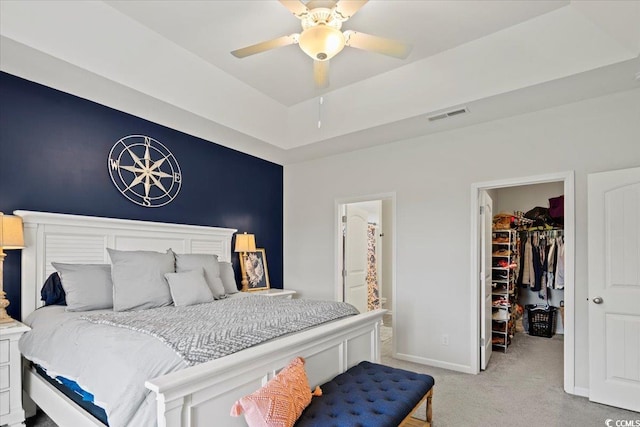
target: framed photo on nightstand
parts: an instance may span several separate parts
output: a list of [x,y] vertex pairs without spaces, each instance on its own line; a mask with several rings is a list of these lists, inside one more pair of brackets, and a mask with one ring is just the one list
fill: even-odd
[[239,261],[242,263],[242,267],[246,273],[248,282],[248,291],[255,291],[269,289],[270,285],[265,250],[264,248],[258,248],[255,252],[246,252],[246,258],[241,256]]

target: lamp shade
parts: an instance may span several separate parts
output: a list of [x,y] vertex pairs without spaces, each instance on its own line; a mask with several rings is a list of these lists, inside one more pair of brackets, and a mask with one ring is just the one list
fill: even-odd
[[19,249],[24,248],[23,225],[21,217],[10,215],[5,215],[0,212],[0,248],[7,249]]
[[345,45],[345,38],[342,32],[335,28],[325,25],[319,25],[309,28],[303,31],[299,38],[299,45],[303,51],[315,60],[323,61],[330,59],[342,50]]
[[243,234],[237,234],[235,242],[235,252],[256,252],[255,235],[245,233]]

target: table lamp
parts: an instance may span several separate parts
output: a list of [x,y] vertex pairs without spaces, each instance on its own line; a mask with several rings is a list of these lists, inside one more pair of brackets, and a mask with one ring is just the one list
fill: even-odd
[[0,212],[0,324],[14,321],[7,313],[6,310],[10,303],[6,298],[6,294],[3,289],[3,265],[5,256],[4,249],[20,249],[24,248],[24,242],[22,220],[19,216],[5,215]]
[[236,235],[235,246],[235,252],[240,253],[244,261],[239,264],[241,264],[242,282],[241,280],[242,287],[242,291],[248,291],[248,281],[247,277],[245,263],[248,261],[247,252],[256,252],[255,235],[245,233]]

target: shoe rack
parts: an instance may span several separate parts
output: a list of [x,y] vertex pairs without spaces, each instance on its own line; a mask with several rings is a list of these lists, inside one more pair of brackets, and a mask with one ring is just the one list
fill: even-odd
[[514,311],[516,300],[517,287],[515,286],[517,265],[517,232],[511,229],[499,230],[494,229],[492,233],[492,343],[494,348],[498,348],[506,352],[515,331],[515,320]]

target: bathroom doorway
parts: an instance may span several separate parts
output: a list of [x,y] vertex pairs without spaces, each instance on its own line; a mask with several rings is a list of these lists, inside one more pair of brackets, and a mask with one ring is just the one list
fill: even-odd
[[394,219],[395,201],[394,195],[384,195],[340,200],[337,204],[337,237],[336,242],[337,250],[336,299],[351,303],[362,312],[382,308],[387,310],[381,331],[382,342],[393,340],[393,318],[395,247],[394,233],[395,223]]

